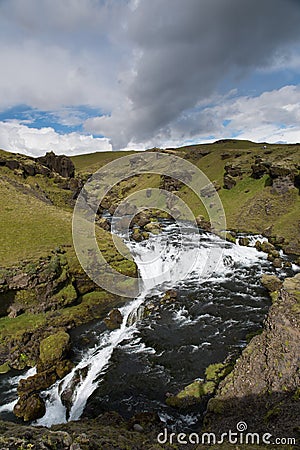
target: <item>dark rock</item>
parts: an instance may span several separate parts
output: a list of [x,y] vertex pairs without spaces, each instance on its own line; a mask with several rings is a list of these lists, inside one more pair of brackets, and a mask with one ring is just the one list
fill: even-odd
[[265,241],[261,243],[260,250],[266,253],[270,253],[274,251],[275,249],[274,245],[268,242],[269,241]]
[[268,173],[268,168],[264,163],[260,162],[257,162],[251,166],[252,171],[251,176],[251,177],[255,179],[259,179],[267,173]]
[[275,193],[280,194],[284,194],[290,190],[295,188],[293,179],[288,175],[288,176],[283,177],[279,177],[273,180],[272,186],[272,190],[271,191],[274,195]]
[[211,231],[211,225],[210,221],[206,220],[204,216],[200,215],[196,217],[196,222],[198,226],[199,227],[205,231]]
[[61,391],[62,383],[61,383],[59,387],[59,391],[63,405],[66,407],[68,411],[71,409],[73,400],[74,392],[76,391],[76,387],[78,383],[79,383],[85,379],[87,375],[89,370],[89,366],[84,366],[86,367],[76,369],[72,377],[67,386],[63,391]]
[[27,396],[34,393],[37,393],[48,388],[49,387],[54,384],[57,379],[56,373],[55,373],[53,369],[36,374],[25,379],[20,379],[18,386],[18,393],[20,397],[25,395]]
[[132,219],[132,223],[135,224],[140,227],[143,227],[150,222],[151,216],[152,215],[150,211],[143,211],[138,214]]
[[274,275],[263,274],[261,278],[261,282],[264,287],[270,292],[272,292],[277,291],[281,289],[283,285],[283,283],[279,278]]
[[[261,334],[254,336],[237,361],[233,370],[220,384],[215,397],[209,400],[205,422],[210,432],[225,429],[233,429],[241,418],[248,424],[249,430],[253,430],[257,433],[264,433],[268,425],[268,431],[287,436],[295,436],[295,417],[299,417],[299,406],[295,399],[295,393],[300,382],[299,365],[299,342],[300,338],[299,315],[299,305],[297,299],[293,295],[293,289],[284,284],[284,289],[281,290],[277,301],[273,303],[264,324],[264,329]],[[273,416],[276,406],[279,411],[278,417]],[[292,278],[291,285],[297,286],[297,282]]]
[[269,169],[269,173],[272,179],[274,179],[280,177],[284,177],[289,176],[291,180],[294,180],[295,174],[295,170],[293,167],[289,167],[285,165],[276,164],[272,164]]
[[276,235],[274,236],[269,237],[269,242],[273,244],[273,245],[277,245],[279,246],[283,244],[285,240],[284,237]]
[[64,360],[60,361],[56,364],[55,369],[57,376],[61,379],[65,377],[74,367],[74,364],[69,360]]
[[273,261],[273,266],[276,268],[281,268],[282,266],[282,260],[279,258],[275,258]]
[[177,299],[178,293],[175,289],[171,289],[166,291],[163,297],[163,300],[172,300],[170,299],[174,300]]
[[161,226],[159,222],[150,222],[144,226],[144,228],[147,232],[151,232],[153,234],[157,234],[161,233]]
[[36,173],[35,168],[33,164],[22,164],[22,168],[24,172],[25,176],[34,176]]
[[166,175],[162,175],[161,178],[160,188],[167,191],[171,192],[175,192],[180,190],[179,189],[183,186],[183,183],[179,180]]
[[44,416],[46,410],[44,401],[36,394],[34,394],[28,397],[21,397],[15,406],[13,411],[16,416],[23,419],[25,421],[30,421],[38,419]]
[[20,315],[24,313],[24,309],[23,306],[16,304],[14,304],[9,307],[7,313],[8,311],[8,317],[11,318],[15,318]]
[[238,177],[242,175],[243,173],[243,171],[240,165],[234,164],[226,164],[224,168],[225,172],[225,175],[228,175],[232,177]]
[[108,329],[113,330],[119,328],[120,328],[121,325],[123,321],[123,317],[121,313],[118,309],[114,308],[108,315],[104,320],[104,322]]
[[228,189],[229,190],[233,188],[236,185],[236,181],[232,176],[228,175],[224,175],[223,184],[224,189]]
[[30,280],[30,276],[25,273],[22,273],[22,272],[12,277],[9,281],[9,288],[12,289],[22,289],[27,288]]
[[230,242],[234,244],[236,243],[236,238],[233,232],[226,231],[226,233],[225,237],[226,241]]
[[239,245],[244,246],[248,246],[250,242],[249,238],[245,237],[240,237],[238,241],[239,243]]
[[5,165],[7,165],[5,166],[12,170],[18,169],[20,166],[20,165],[19,161],[15,160],[7,160]]
[[231,157],[230,153],[222,153],[221,155],[221,159],[224,160],[229,159]]
[[215,182],[211,183],[204,188],[200,190],[200,195],[203,197],[208,198],[213,197],[216,193],[217,190],[218,192],[221,188],[221,186],[217,183],[219,182],[213,181]]
[[73,178],[75,174],[75,167],[71,159],[64,155],[55,155],[54,152],[48,152],[45,156],[37,158],[37,161],[47,167],[51,170],[59,174],[65,178]]

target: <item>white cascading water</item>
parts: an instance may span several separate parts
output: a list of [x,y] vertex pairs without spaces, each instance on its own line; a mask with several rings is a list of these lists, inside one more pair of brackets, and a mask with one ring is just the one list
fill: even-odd
[[[67,420],[79,420],[88,399],[100,383],[99,377],[107,366],[114,350],[122,341],[132,338],[135,332],[135,323],[142,318],[142,305],[146,295],[158,285],[165,282],[171,285],[186,274],[186,264],[190,264],[195,258],[195,248],[188,247],[179,249],[177,243],[171,244],[162,235],[151,238],[145,245],[134,243],[128,243],[138,267],[143,285],[143,291],[137,298],[120,309],[124,321],[119,329],[112,331],[107,331],[101,335],[98,346],[88,351],[81,361],[63,380],[58,382],[47,392],[46,409],[46,414],[35,423],[39,425],[51,426],[53,424],[63,423]],[[77,384],[72,395],[72,405],[67,418],[67,411],[61,399],[62,394],[71,386],[74,376],[83,369],[87,372]]]
[[[214,272],[211,281],[216,277],[222,277],[233,270],[235,265],[250,267],[262,259],[266,259],[266,255],[253,248],[226,243],[216,236],[207,234],[202,235],[199,246],[199,236],[188,232],[186,236],[177,236],[173,225],[168,225],[163,233],[158,236],[153,236],[147,241],[140,243],[133,242],[127,243],[137,264],[143,285],[143,289],[140,295],[120,309],[123,319],[121,327],[113,331],[106,331],[99,336],[99,342],[95,347],[87,351],[80,362],[64,379],[59,381],[44,393],[46,400],[46,414],[35,423],[39,425],[51,426],[53,424],[63,423],[69,420],[78,420],[83,412],[88,399],[98,386],[101,381],[101,376],[106,370],[114,350],[124,340],[134,340],[137,331],[135,323],[143,317],[143,305],[145,298],[149,292],[153,293],[163,284],[162,291],[170,287],[185,278],[186,282],[198,280],[200,284],[203,272],[210,263],[210,256],[218,255],[218,260],[213,257],[212,261]],[[68,412],[62,401],[63,395],[67,390],[70,394],[71,405]],[[213,252],[221,248],[221,252]],[[254,238],[251,244],[255,246]],[[9,405],[4,405],[8,411]]]

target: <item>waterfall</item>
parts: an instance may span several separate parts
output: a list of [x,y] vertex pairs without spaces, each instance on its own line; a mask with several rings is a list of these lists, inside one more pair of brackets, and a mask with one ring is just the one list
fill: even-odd
[[[77,420],[81,417],[88,399],[100,384],[104,374],[108,367],[115,348],[124,341],[134,341],[138,333],[136,325],[143,317],[145,299],[147,295],[162,292],[185,279],[189,282],[201,283],[208,268],[214,271],[212,283],[216,277],[223,277],[234,271],[235,267],[249,267],[263,259],[266,261],[266,255],[258,252],[255,248],[238,246],[224,241],[215,235],[203,234],[199,237],[189,229],[183,237],[172,224],[167,226],[162,234],[157,236],[151,236],[149,240],[138,243],[134,242],[126,243],[130,249],[138,268],[142,285],[142,293],[120,309],[123,319],[120,328],[112,331],[108,330],[100,334],[96,345],[86,351],[81,360],[71,372],[62,380],[57,381],[53,386],[43,393],[46,403],[46,414],[35,423],[39,425],[50,426],[54,424],[64,423],[69,420]],[[178,317],[181,321],[182,317]],[[187,316],[186,320],[190,320]]]

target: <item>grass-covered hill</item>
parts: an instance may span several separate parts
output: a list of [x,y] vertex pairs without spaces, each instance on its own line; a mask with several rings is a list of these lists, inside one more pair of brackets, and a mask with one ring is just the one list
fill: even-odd
[[[73,247],[72,232],[72,211],[76,196],[82,184],[81,179],[74,172],[74,167],[70,159],[50,155],[49,160],[35,159],[21,155],[0,151],[0,336],[0,367],[0,372],[5,371],[10,367],[19,369],[36,363],[38,356],[40,339],[61,330],[65,330],[104,316],[115,305],[122,303],[124,299],[108,293],[96,286],[85,274],[78,261]],[[136,277],[136,268],[134,263],[120,255],[114,246],[111,233],[97,226],[96,233],[99,245],[108,262],[119,272]]]
[[[300,174],[300,145],[291,145],[255,143],[249,141],[229,140],[223,140],[212,144],[194,145],[172,149],[151,149],[175,154],[193,163],[203,171],[215,186],[221,199],[225,210],[228,229],[273,235],[285,238],[284,249],[290,253],[300,254]],[[83,175],[90,174],[119,156],[124,156],[130,152],[105,152],[72,157],[77,172]],[[165,187],[160,176],[150,175],[141,175],[121,184],[121,189],[115,189],[111,196],[111,205],[114,206],[122,197],[124,192],[128,195],[136,190],[151,187]],[[207,218],[207,212],[198,197],[184,186],[177,186],[177,193],[191,208],[196,216],[200,214]]]
[[[0,373],[37,365],[37,374],[19,385],[19,400],[14,412],[17,416],[28,421],[43,415],[44,405],[39,393],[71,370],[69,330],[93,320],[104,318],[106,314],[126,300],[104,291],[91,281],[80,266],[73,247],[72,234],[72,211],[79,192],[90,175],[113,160],[135,152],[102,152],[68,158],[51,153],[36,159],[0,150]],[[300,145],[276,145],[253,143],[249,141],[223,140],[213,144],[195,145],[171,149],[152,149],[152,151],[175,154],[199,167],[211,181],[218,192],[226,213],[227,230],[261,233],[269,237],[271,242],[297,258],[300,254]],[[276,373],[278,358],[282,356],[283,364],[287,361],[287,355],[294,357],[299,339],[299,276],[292,293],[284,286],[283,292],[272,297],[274,302],[269,319],[271,334],[262,334],[260,346],[247,347],[240,364],[245,370],[233,369],[237,387],[242,377],[257,377],[257,361],[263,360],[262,372],[272,368],[272,381],[282,379]],[[155,427],[144,435],[134,431],[124,422],[124,442],[120,441],[122,422],[119,417],[116,424],[80,422],[63,427],[57,426],[52,433],[29,428],[28,437],[20,438],[24,430],[17,425],[0,423],[0,444],[8,448],[33,448],[46,448],[39,444],[42,435],[47,437],[47,449],[57,448],[64,429],[64,439],[78,443],[83,430],[86,445],[81,448],[97,448],[109,439],[109,448],[129,448],[131,442],[133,448],[152,448]],[[209,216],[199,198],[185,186],[168,177],[152,174],[143,174],[123,181],[111,189],[98,210],[109,209],[112,213],[123,198],[137,190],[155,187],[171,191],[183,199],[199,218],[199,223],[207,223]],[[96,226],[98,243],[108,262],[120,272],[136,277],[136,265],[118,253],[113,244],[111,233],[104,222],[104,228]],[[252,347],[261,354],[253,358],[250,376],[248,365],[243,363]],[[227,407],[226,388],[229,378],[225,378],[223,388],[215,398]],[[210,411],[213,423],[217,426],[223,419],[211,406]],[[285,409],[293,412],[294,393]],[[199,194],[208,197],[212,209],[214,205],[208,190]],[[271,356],[265,364],[266,348],[271,350]],[[294,390],[295,385],[287,369],[286,374]],[[281,314],[282,320],[277,332],[277,319]],[[292,347],[286,343],[291,340],[296,343]],[[285,390],[285,378],[280,385]],[[94,440],[99,427],[101,431]]]

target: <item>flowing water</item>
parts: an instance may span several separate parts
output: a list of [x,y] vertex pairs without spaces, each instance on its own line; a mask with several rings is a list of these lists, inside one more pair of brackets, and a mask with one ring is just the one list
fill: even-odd
[[[171,425],[190,426],[199,420],[201,408],[184,415],[165,405],[166,392],[174,393],[195,379],[204,377],[205,369],[209,364],[222,361],[231,353],[235,353],[246,344],[246,334],[258,330],[270,305],[269,297],[259,281],[262,273],[275,273],[264,253],[258,252],[254,247],[244,247],[223,241],[212,234],[202,233],[200,239],[187,231],[182,235],[175,224],[167,223],[162,234],[141,243],[132,242],[128,243],[140,273],[142,288],[141,294],[121,308],[123,322],[119,330],[107,331],[102,321],[73,332],[72,337],[75,347],[76,368],[42,395],[46,400],[46,415],[37,421],[38,425],[49,425],[78,419],[82,416],[95,416],[105,411],[114,410],[127,417],[141,411],[156,411],[163,420]],[[0,393],[6,404],[0,408],[0,412],[10,415],[15,401],[17,378],[5,378]],[[161,302],[162,292],[171,287],[178,289],[178,297],[167,303]],[[204,268],[213,261],[215,271],[209,279],[203,279]],[[292,268],[289,273],[276,271],[282,276],[292,274]],[[186,275],[189,263],[192,270]],[[257,238],[252,236],[253,246]],[[10,387],[4,395],[8,382]]]

